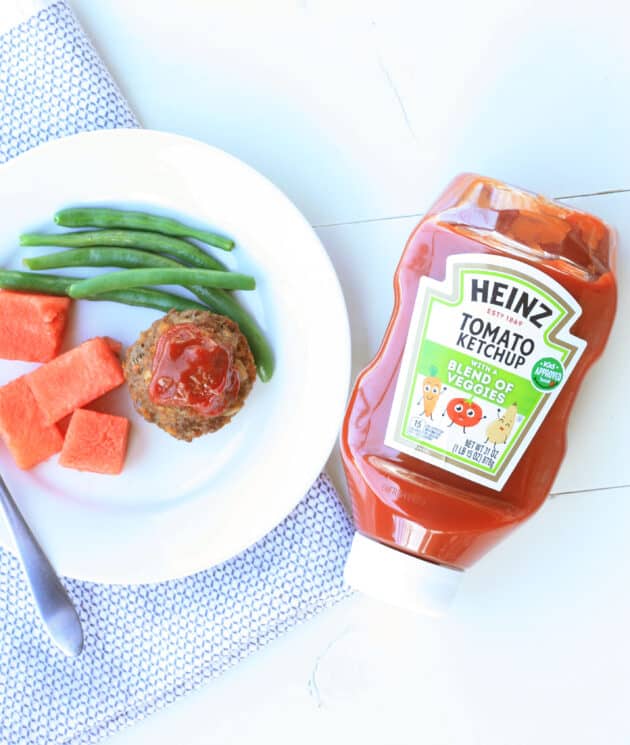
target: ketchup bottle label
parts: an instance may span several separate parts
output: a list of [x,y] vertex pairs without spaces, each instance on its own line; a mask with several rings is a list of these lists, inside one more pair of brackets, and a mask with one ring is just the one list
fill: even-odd
[[444,281],[421,277],[387,428],[385,445],[495,490],[501,490],[539,428],[587,344],[569,331],[581,312],[579,304],[558,282],[526,263],[495,255],[459,254],[449,256]]

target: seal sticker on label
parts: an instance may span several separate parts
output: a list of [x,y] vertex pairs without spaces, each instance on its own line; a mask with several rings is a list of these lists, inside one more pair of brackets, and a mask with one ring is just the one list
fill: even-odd
[[546,274],[520,261],[492,255],[461,254],[448,257],[444,281],[421,277],[386,432],[385,445],[490,488],[501,490],[546,416],[587,344],[569,332],[582,310],[577,302],[563,287]]

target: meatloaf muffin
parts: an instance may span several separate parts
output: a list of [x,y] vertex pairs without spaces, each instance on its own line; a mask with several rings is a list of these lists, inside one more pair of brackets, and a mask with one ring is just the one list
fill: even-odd
[[254,359],[246,339],[232,319],[201,310],[172,311],[151,325],[127,351],[123,367],[125,376],[136,410],[148,421],[154,423],[176,438],[189,441],[203,434],[214,432],[226,425],[242,407],[252,388],[256,375]]

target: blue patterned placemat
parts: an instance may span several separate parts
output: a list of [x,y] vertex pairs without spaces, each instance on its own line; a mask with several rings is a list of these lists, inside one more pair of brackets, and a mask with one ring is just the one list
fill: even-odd
[[[0,36],[0,163],[49,140],[84,131],[121,127],[139,127],[137,120],[66,2],[54,2],[41,10]],[[30,9],[38,4],[16,2],[14,7]],[[0,5],[0,29],[4,10]]]
[[1,745],[75,745],[96,742],[126,724],[144,717],[222,672],[303,620],[338,601],[347,594],[341,577],[353,530],[328,478],[321,476],[292,514],[266,537],[239,556],[214,569],[179,580],[133,587],[103,585],[67,580],[65,584],[78,609],[85,631],[85,649],[78,659],[68,659],[52,647],[37,618],[17,560],[4,551],[0,551],[0,739]]
[[[126,724],[136,721],[221,673],[291,627],[348,595],[341,574],[354,530],[327,476],[321,476],[291,515],[262,540],[237,557],[216,568],[176,581],[132,587],[102,585],[70,580],[64,581],[81,617],[85,633],[84,653],[76,660],[65,658],[53,647],[39,624],[17,560],[0,548],[0,745],[74,745],[97,742]],[[40,0],[1,0],[0,11],[0,163],[49,139],[92,129],[139,125],[65,1],[47,2]],[[25,19],[1,33],[8,15]]]

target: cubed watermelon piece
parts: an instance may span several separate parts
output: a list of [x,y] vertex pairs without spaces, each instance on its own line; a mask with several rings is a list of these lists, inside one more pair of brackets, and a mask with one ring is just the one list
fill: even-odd
[[122,470],[126,452],[130,421],[124,417],[79,408],[72,414],[59,460],[60,465],[82,471],[88,471],[103,474],[119,474]]
[[26,379],[47,423],[52,424],[118,386],[125,380],[120,362],[105,339],[98,337],[89,340],[63,354],[27,375]]
[[5,359],[41,362],[48,362],[57,355],[61,346],[69,308],[71,302],[70,298],[3,290],[0,294],[0,358]]
[[108,336],[101,337],[104,339],[114,354],[120,355],[122,351],[122,343],[119,341]]
[[0,434],[19,468],[29,469],[62,449],[63,437],[56,425],[46,423],[42,413],[23,375],[0,388]]

